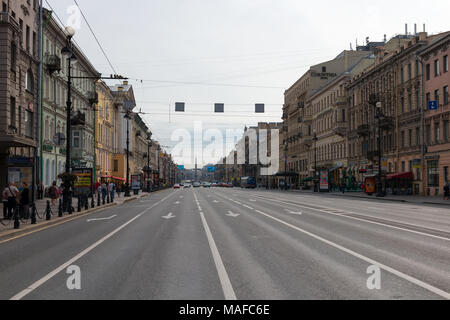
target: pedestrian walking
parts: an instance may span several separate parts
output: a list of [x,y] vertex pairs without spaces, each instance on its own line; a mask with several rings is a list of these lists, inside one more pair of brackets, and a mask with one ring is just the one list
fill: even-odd
[[44,186],[42,182],[40,181],[39,180],[37,187],[38,195],[38,199],[41,200],[44,198]]
[[105,202],[107,194],[107,185],[104,181],[101,185],[102,199],[103,202]]
[[446,182],[444,186],[444,200],[449,200],[450,194],[450,187],[449,182]]
[[30,191],[26,182],[23,182],[22,185],[23,188],[20,194],[20,212],[21,218],[26,219],[30,218],[29,217],[30,196]]
[[120,199],[121,188],[122,190],[122,186],[120,183],[116,189],[117,194]]
[[58,200],[60,191],[58,190],[57,183],[58,182],[54,181],[49,189],[49,196],[51,200],[51,204],[54,205],[55,205],[57,200]]
[[13,218],[13,213],[17,205],[17,198],[19,194],[19,191],[15,185],[11,182],[9,182],[8,186],[4,189],[3,194],[3,198],[7,198],[7,214],[6,219],[10,219],[9,220]]
[[114,202],[115,191],[116,187],[114,183],[112,182],[111,181],[108,187],[108,191],[110,195],[111,201],[112,202]]
[[8,198],[5,192],[2,192],[2,196],[3,210],[3,218],[6,219],[7,219],[8,213]]
[[345,194],[345,191],[346,187],[345,182],[342,182],[341,185],[341,190],[342,194]]

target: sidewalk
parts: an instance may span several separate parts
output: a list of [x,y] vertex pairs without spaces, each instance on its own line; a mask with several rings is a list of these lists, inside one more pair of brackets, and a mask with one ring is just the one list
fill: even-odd
[[37,224],[32,225],[30,219],[22,221],[20,221],[20,229],[14,229],[14,220],[3,220],[3,214],[1,214],[0,221],[0,243],[6,237],[10,238],[11,237],[39,229],[45,229],[52,225],[58,224],[78,218],[81,216],[88,215],[95,212],[100,211],[113,206],[119,205],[145,197],[151,194],[143,192],[138,195],[131,194],[133,195],[129,198],[125,198],[122,192],[120,198],[116,196],[113,203],[108,204],[105,199],[105,204],[104,206],[101,200],[101,206],[97,207],[97,198],[95,195],[95,207],[91,209],[91,198],[89,198],[89,209],[85,211],[84,207],[81,208],[81,212],[78,212],[78,198],[73,198],[72,204],[75,210],[70,216],[66,211],[62,218],[58,217],[58,201],[55,206],[51,206],[52,213],[51,220],[47,221],[46,218],[46,214],[47,200],[51,199],[36,200],[36,206],[38,213],[37,218]]
[[290,190],[289,192],[301,193],[330,195],[332,196],[348,198],[355,198],[375,200],[386,201],[398,202],[419,204],[446,205],[450,206],[450,201],[444,200],[443,201],[443,197],[437,196],[428,196],[430,197],[411,195],[400,195],[398,196],[388,195],[384,197],[376,197],[376,195],[370,196],[364,193],[360,192],[346,192],[343,195],[341,192],[319,193],[315,193],[310,190],[305,191],[301,190]]

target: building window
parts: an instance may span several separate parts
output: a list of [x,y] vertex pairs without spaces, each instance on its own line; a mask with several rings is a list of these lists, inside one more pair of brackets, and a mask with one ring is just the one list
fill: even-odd
[[435,77],[439,76],[439,60],[435,60],[434,63],[434,75]]
[[443,89],[443,95],[444,101],[444,105],[448,105],[449,101],[449,97],[448,86],[445,86]]
[[436,90],[435,90],[434,94],[435,102],[436,100],[438,107],[439,105],[439,89],[438,89]]
[[76,148],[80,148],[81,146],[80,147],[81,142],[80,135],[80,131],[73,131],[73,147]]
[[412,67],[411,63],[409,64],[408,65],[408,80],[411,80],[412,78]]
[[405,100],[403,96],[401,98],[401,112],[404,113],[405,107]]
[[31,70],[28,70],[26,74],[25,80],[26,90],[31,93],[35,92],[34,91],[34,78]]
[[426,67],[426,79],[427,81],[430,80],[430,72],[431,74],[430,68],[431,70],[430,64],[427,64]]
[[404,81],[404,69],[402,65],[400,72],[400,80],[402,84]]
[[443,62],[444,72],[448,72],[448,55],[446,55],[445,57],[444,55]]
[[410,148],[413,144],[412,133],[412,129],[410,129],[409,128],[408,133],[409,146]]
[[435,123],[434,126],[435,130],[433,131],[435,131],[435,135],[434,140],[435,138],[435,144],[438,144],[440,140],[440,128],[439,123]]
[[16,124],[16,101],[15,97],[10,97],[10,126],[14,128],[15,128]]
[[429,103],[431,100],[431,94],[430,93],[426,93],[426,100],[427,106],[426,106],[428,109]]
[[405,133],[403,130],[401,133],[401,147],[404,148],[405,146]]
[[31,111],[27,110],[25,112],[25,133],[26,137],[31,138],[33,138],[33,114]]
[[428,187],[439,187],[439,161],[437,160],[432,160],[427,162],[428,183]]
[[431,127],[432,126],[428,125],[426,127],[426,139],[427,145],[431,145]]
[[406,168],[405,161],[402,161],[401,164],[401,170],[402,174],[404,172],[406,172]]
[[26,50],[29,54],[30,52],[30,27],[28,26],[26,26]]
[[408,98],[408,110],[411,111],[412,111],[412,95],[413,94],[409,93]]

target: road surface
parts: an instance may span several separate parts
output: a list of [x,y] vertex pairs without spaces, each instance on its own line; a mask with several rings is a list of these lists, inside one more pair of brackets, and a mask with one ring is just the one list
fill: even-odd
[[168,190],[10,241],[0,243],[0,299],[72,299],[245,300],[376,299],[450,299],[450,209],[439,207],[374,201],[319,195],[269,191],[215,188],[211,189]]

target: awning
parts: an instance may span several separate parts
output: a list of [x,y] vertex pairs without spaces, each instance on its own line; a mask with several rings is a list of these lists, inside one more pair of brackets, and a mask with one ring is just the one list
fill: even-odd
[[112,176],[111,179],[122,181],[124,181],[125,183],[126,179],[124,178],[116,177]]
[[295,177],[300,175],[295,172],[279,172],[274,176],[281,177]]
[[403,173],[396,173],[387,175],[386,179],[388,180],[401,179],[409,179],[413,180],[414,178],[414,174],[411,172],[405,172]]

